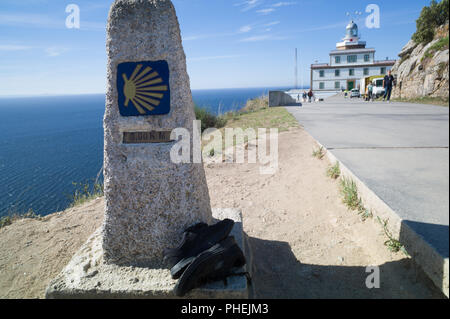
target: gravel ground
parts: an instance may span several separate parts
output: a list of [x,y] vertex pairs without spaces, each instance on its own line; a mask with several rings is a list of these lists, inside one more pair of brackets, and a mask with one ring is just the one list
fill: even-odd
[[[385,238],[379,224],[371,218],[363,222],[356,213],[350,211],[342,204],[337,181],[326,177],[326,170],[329,165],[326,159],[319,160],[311,156],[313,148],[318,148],[314,140],[301,127],[279,134],[279,169],[274,175],[260,175],[259,164],[209,164],[205,166],[210,195],[213,207],[236,207],[242,209],[244,229],[249,239],[253,257],[252,275],[256,298],[444,298],[411,260],[401,253],[391,253],[384,245]],[[46,286],[63,268],[78,249],[102,223],[104,202],[102,197],[86,204],[36,220],[29,219],[17,221],[11,225],[0,229],[0,298],[43,298]],[[380,289],[368,289],[365,284],[367,276],[366,266],[380,266]]]

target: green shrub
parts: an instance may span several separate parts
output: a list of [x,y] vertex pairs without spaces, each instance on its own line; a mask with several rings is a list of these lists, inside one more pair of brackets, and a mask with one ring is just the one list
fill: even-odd
[[429,7],[426,6],[423,8],[419,17],[416,21],[416,31],[411,38],[417,43],[422,43],[426,44],[433,40],[435,33],[435,29],[449,21],[449,0],[442,0],[439,4],[436,0],[432,0]]
[[201,121],[201,131],[203,132],[205,129],[210,128],[216,128],[218,129],[224,127],[226,123],[226,118],[223,116],[218,116],[212,113],[205,109],[195,106],[194,111],[195,109],[195,113],[196,119]]
[[424,54],[423,58],[421,59],[423,60],[426,58],[432,58],[435,53],[439,51],[445,50],[449,48],[449,36],[442,38],[438,41],[429,47]]
[[11,216],[4,216],[0,218],[0,228],[7,226],[12,224],[12,220]]
[[242,108],[241,112],[251,112],[260,110],[265,109],[269,107],[269,103],[268,96],[262,96],[260,97],[248,100],[244,108]]
[[104,187],[102,183],[96,183],[91,187],[88,182],[84,183],[76,183],[74,182],[72,183],[76,188],[74,192],[70,197],[71,201],[70,208],[80,205],[86,202],[102,196],[104,195]]

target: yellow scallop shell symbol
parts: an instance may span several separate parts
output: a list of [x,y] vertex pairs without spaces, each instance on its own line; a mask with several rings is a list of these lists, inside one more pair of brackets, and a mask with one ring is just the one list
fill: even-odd
[[125,73],[121,74],[125,83],[123,88],[126,99],[124,106],[128,107],[130,100],[141,115],[147,113],[144,109],[152,111],[160,104],[161,100],[164,96],[164,92],[168,90],[167,85],[161,85],[163,80],[156,71],[151,72],[153,68],[147,67],[141,72],[142,65],[138,64],[128,80]]

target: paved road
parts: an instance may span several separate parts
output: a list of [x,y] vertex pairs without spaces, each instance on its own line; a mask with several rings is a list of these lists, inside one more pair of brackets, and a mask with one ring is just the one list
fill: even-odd
[[449,107],[402,103],[365,102],[361,100],[352,100],[337,96],[318,103],[306,104],[302,107],[287,107],[287,109],[311,135],[329,150],[403,219],[446,259],[449,255]]

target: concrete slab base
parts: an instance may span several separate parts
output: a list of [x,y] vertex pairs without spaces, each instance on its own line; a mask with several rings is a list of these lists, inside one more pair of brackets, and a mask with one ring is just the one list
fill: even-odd
[[[143,268],[128,266],[106,265],[103,260],[101,229],[98,229],[79,250],[61,273],[51,282],[46,291],[46,299],[67,299],[74,298],[78,299],[89,298],[122,298],[126,299],[143,298],[179,298],[172,292],[178,280],[173,280],[170,275],[170,270],[163,265],[158,268]],[[249,287],[245,276],[234,276],[228,278],[226,287],[224,282],[215,282],[193,290],[183,297],[187,299],[202,298],[233,298],[246,299],[249,295]],[[234,220],[235,224],[230,234],[235,237],[236,241],[246,256],[247,264],[237,271],[244,272],[251,268],[251,260],[243,231],[242,216],[241,211],[237,209],[213,209],[213,217],[217,220],[228,218]]]

